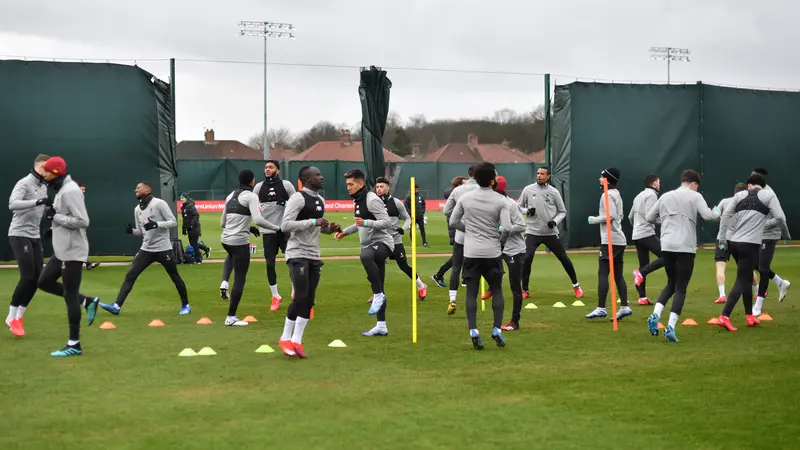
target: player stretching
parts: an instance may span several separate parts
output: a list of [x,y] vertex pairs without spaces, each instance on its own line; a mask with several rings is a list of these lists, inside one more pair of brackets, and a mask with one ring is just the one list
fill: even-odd
[[[779,223],[775,218],[768,214],[763,236],[763,240],[759,254],[759,261],[757,269],[759,274],[758,296],[752,313],[756,316],[761,315],[764,298],[767,296],[767,290],[770,278],[774,281],[779,290],[779,294],[778,298],[779,302],[783,301],[791,284],[788,280],[784,280],[777,274],[771,270],[771,264],[778,240],[782,238],[787,241],[792,240],[787,227],[781,228]],[[762,175],[766,184],[767,174],[767,170],[762,168],[757,168],[752,173]],[[768,191],[773,191],[769,185],[765,185],[764,189]]]
[[[456,229],[452,255],[452,263],[449,287],[449,303],[447,313],[451,315],[456,312],[456,301],[458,288],[463,277],[461,275],[464,256],[464,231]],[[449,224],[452,212],[459,199],[468,192],[478,189],[478,186],[474,178],[474,173],[476,166],[471,166],[468,170],[469,178],[464,184],[453,189],[444,206],[443,212]]]
[[362,248],[360,258],[373,292],[373,299],[369,311],[370,316],[377,314],[377,321],[376,326],[366,332],[362,332],[362,336],[388,336],[388,329],[386,323],[386,306],[387,302],[384,290],[385,270],[386,259],[392,255],[394,247],[394,240],[390,232],[392,222],[382,201],[377,195],[366,188],[364,173],[358,169],[352,169],[344,175],[348,192],[354,201],[354,224],[341,231],[336,233],[335,238],[339,240],[348,235],[358,232],[360,243]]
[[464,278],[467,284],[465,301],[469,332],[474,348],[479,351],[485,347],[477,328],[477,299],[481,276],[485,279],[494,295],[492,300],[493,320],[493,329],[491,335],[497,346],[504,347],[506,343],[501,330],[504,308],[504,300],[502,288],[503,273],[502,248],[508,236],[511,227],[509,206],[505,198],[492,190],[492,185],[496,180],[496,173],[494,165],[490,163],[481,163],[475,167],[474,178],[479,187],[465,194],[458,200],[450,218],[450,225],[465,233],[464,260],[463,264]]
[[737,278],[726,300],[718,325],[730,331],[737,331],[729,319],[739,298],[743,298],[746,317],[747,327],[758,325],[759,321],[754,314],[752,292],[749,287],[753,272],[759,264],[759,247],[761,246],[768,216],[775,220],[779,229],[788,234],[785,215],[774,192],[765,190],[766,182],[764,176],[754,172],[747,180],[748,190],[736,193],[721,218],[720,232],[729,242],[731,255],[737,263]]
[[551,177],[550,168],[540,167],[537,171],[537,182],[524,188],[517,203],[526,211],[526,256],[523,265],[522,283],[523,287],[523,298],[529,298],[529,283],[532,263],[537,249],[543,243],[558,259],[570,278],[574,292],[577,298],[582,298],[584,294],[579,284],[573,264],[568,256],[564,247],[558,238],[559,234],[558,225],[566,216],[566,209],[559,191],[548,183]]
[[303,183],[302,191],[293,193],[288,199],[280,227],[286,233],[290,233],[285,252],[292,284],[295,288],[295,295],[287,310],[283,332],[278,344],[286,356],[306,358],[307,356],[303,347],[302,338],[314,303],[322,265],[320,250],[320,232],[329,234],[333,231],[341,230],[337,224],[328,222],[323,216],[325,211],[325,200],[317,193],[323,186],[324,178],[316,167],[306,166],[300,169],[299,178]]
[[[443,288],[448,286],[444,281],[444,274],[451,269],[453,260],[451,250],[451,255],[433,276],[431,277],[437,285]],[[445,203],[449,198],[449,197],[455,188],[465,183],[468,178],[461,176],[456,176],[451,182],[451,187],[444,192]],[[450,246],[453,247],[455,242],[455,238],[456,230],[449,227],[449,223],[447,225]]]
[[279,226],[271,223],[262,217],[258,197],[253,192],[255,177],[251,170],[245,169],[238,174],[239,187],[227,196],[225,207],[221,219],[223,230],[221,237],[221,243],[231,259],[231,264],[234,275],[234,282],[231,291],[228,314],[225,321],[225,326],[247,326],[248,323],[240,320],[235,316],[243,294],[250,263],[250,243],[249,232],[259,237],[260,233],[256,226],[251,226],[251,221],[260,227],[273,230],[280,230]]
[[100,307],[113,314],[118,315],[127,297],[131,292],[136,281],[143,271],[155,262],[160,263],[167,273],[177,290],[181,300],[181,308],[178,315],[188,315],[191,311],[186,286],[178,271],[173,251],[169,230],[177,227],[177,221],[166,202],[153,196],[151,186],[147,183],[138,183],[135,189],[135,194],[139,203],[134,209],[134,225],[126,225],[125,230],[126,234],[143,237],[142,244],[133,261],[131,266],[126,275],[115,302],[111,304],[100,303]]
[[[725,280],[726,278],[725,274],[727,263],[730,259],[730,247],[723,229],[720,225],[716,240],[714,257],[716,269],[716,279],[720,296],[713,302],[716,304],[721,304],[726,302]],[[726,197],[719,202],[717,206],[723,214],[731,205],[732,197]],[[734,194],[748,189],[747,185],[743,183],[737,183],[734,188]],[[753,290],[757,295],[757,280],[755,274],[753,274]]]
[[661,220],[661,243],[667,277],[667,284],[661,293],[652,313],[648,318],[648,329],[653,336],[658,336],[658,325],[661,314],[666,304],[673,295],[675,296],[664,335],[670,342],[678,342],[675,329],[686,298],[687,288],[692,276],[697,248],[696,225],[698,215],[707,221],[719,219],[720,215],[719,208],[710,209],[701,194],[697,192],[701,181],[700,176],[695,170],[683,170],[680,187],[664,194],[646,214],[646,220],[651,223]]
[[[628,218],[633,227],[632,237],[637,253],[639,268],[633,272],[634,281],[639,295],[638,305],[651,305],[646,290],[646,279],[647,275],[665,266],[661,251],[661,245],[655,230],[655,225],[647,222],[645,216],[650,207],[657,201],[660,188],[660,180],[657,175],[649,174],[644,177],[645,189],[635,197]],[[656,255],[657,259],[650,263],[650,253]]]

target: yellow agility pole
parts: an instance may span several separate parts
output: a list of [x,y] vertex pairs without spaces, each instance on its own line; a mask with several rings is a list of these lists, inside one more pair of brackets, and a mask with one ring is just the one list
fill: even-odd
[[417,343],[417,299],[416,294],[417,264],[416,251],[417,247],[416,228],[416,210],[415,187],[415,177],[411,177],[410,182],[411,224],[411,263],[412,273],[411,280],[412,320],[412,343]]
[[484,297],[486,292],[485,280],[482,276],[480,282],[481,307],[481,311],[485,311],[486,305],[486,301],[482,298]]

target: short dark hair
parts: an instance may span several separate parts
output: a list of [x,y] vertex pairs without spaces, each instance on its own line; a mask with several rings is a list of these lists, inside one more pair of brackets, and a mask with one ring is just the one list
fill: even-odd
[[550,167],[546,166],[542,166],[537,168],[537,172],[540,169],[542,169],[546,171],[547,173],[547,175],[551,175],[551,172]]
[[45,162],[52,157],[48,156],[50,155],[42,154],[38,154],[34,162],[34,164],[44,163]]
[[699,185],[701,182],[701,178],[698,172],[692,169],[687,169],[682,172],[681,177],[681,183],[691,183],[693,182]]
[[655,174],[647,174],[644,178],[644,186],[647,187],[651,187],[659,178],[659,176]]
[[390,185],[390,184],[389,180],[384,177],[381,176],[376,179],[376,184],[380,184],[379,183]]
[[764,168],[757,168],[753,170],[753,173],[761,175],[764,177],[768,177],[768,173],[766,169]]
[[453,188],[462,185],[466,178],[462,176],[456,176],[458,177],[454,177],[452,181],[451,179],[451,184]]
[[267,163],[272,163],[278,168],[276,169],[280,170],[280,161],[272,159],[268,159],[270,160],[265,161],[265,167]]
[[742,191],[747,190],[747,184],[743,183],[737,183],[734,188],[734,194],[735,194]]
[[77,185],[78,184],[79,187],[86,187],[86,185],[82,182],[78,180],[72,180],[75,181]]
[[[137,184],[140,184],[152,190],[152,188],[151,184],[147,182],[142,181]],[[83,184],[79,184],[79,186],[83,186]]]
[[474,178],[475,172],[477,165],[473,165],[468,168],[468,174],[469,178]]
[[365,180],[365,174],[359,169],[352,169],[344,174],[344,178],[346,179]]
[[748,177],[747,182],[748,185],[757,185],[762,187],[762,188],[766,186],[766,180],[764,176],[759,173],[753,173]]
[[238,180],[240,185],[249,185],[255,178],[253,171],[249,169],[245,169],[241,171],[240,171],[238,176]]
[[305,180],[306,178],[306,173],[311,166],[306,165],[306,166],[301,167],[298,173],[298,178],[301,180]]
[[476,165],[474,176],[475,180],[480,187],[486,188],[491,186],[491,182],[496,178],[496,170],[494,165],[487,162]]

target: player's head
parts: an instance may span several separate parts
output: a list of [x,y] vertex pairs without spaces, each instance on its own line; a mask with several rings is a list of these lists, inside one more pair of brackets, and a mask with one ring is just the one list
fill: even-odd
[[655,191],[660,191],[660,179],[657,175],[653,174],[649,174],[644,177],[644,184],[645,188],[651,188],[657,190]]
[[748,188],[747,184],[743,183],[736,183],[734,189],[734,195],[737,193],[748,189]]
[[135,190],[135,194],[138,199],[140,199],[152,193],[152,188],[150,184],[146,182],[141,182],[137,184]]
[[248,169],[243,169],[245,170],[240,171],[238,175],[238,179],[240,186],[248,186],[252,187],[255,183],[255,177],[253,171]]
[[478,185],[483,188],[487,188],[491,187],[493,182],[496,178],[496,170],[494,165],[485,161],[484,163],[478,164],[475,169],[474,178]]
[[376,194],[382,197],[389,194],[391,186],[388,180],[384,177],[378,177],[376,180]]
[[506,195],[507,181],[505,177],[501,176],[497,176],[495,181],[494,188],[495,191],[503,195]]
[[58,178],[66,176],[67,172],[67,166],[65,160],[58,156],[47,158],[42,167],[44,174],[43,176],[46,181],[52,181]]
[[80,181],[76,180],[75,180],[81,190],[82,193],[85,193],[86,191],[86,187],[84,183]]
[[608,187],[613,189],[617,188],[617,186],[620,180],[621,175],[619,169],[613,167],[602,170],[600,177],[601,185],[603,179],[607,180]]
[[681,184],[695,191],[698,190],[701,183],[701,178],[698,172],[691,169],[687,169],[682,172],[681,179]]
[[452,179],[451,184],[454,189],[455,188],[465,183],[467,179],[466,177],[462,176],[458,176]]
[[415,193],[418,193],[420,188],[420,187],[417,183],[415,186]]
[[468,168],[468,175],[469,179],[474,179],[475,170],[477,166],[478,165],[473,165]]
[[271,178],[280,174],[280,162],[276,160],[267,160],[265,164],[264,171],[265,177]]
[[324,183],[324,178],[318,168],[314,166],[303,166],[299,172],[298,177],[302,182],[304,187],[307,187],[312,190],[317,191],[323,187]]
[[34,170],[39,176],[43,177],[45,176],[45,172],[43,167],[45,163],[50,157],[49,155],[39,154],[34,161]]
[[536,178],[538,184],[543,185],[547,184],[550,180],[551,174],[550,168],[545,166],[546,167],[541,167],[537,169]]
[[757,186],[763,188],[766,186],[766,178],[759,173],[753,173],[748,177],[747,181],[748,189],[751,189]]
[[365,176],[363,172],[359,169],[353,169],[344,174],[346,182],[346,188],[348,192],[351,196],[359,192],[365,185]]
[[757,174],[761,175],[765,180],[768,176],[768,173],[766,169],[764,168],[757,168],[752,171],[753,174]]
[[183,203],[185,203],[188,199],[188,194],[184,192],[183,191],[180,195],[179,200]]

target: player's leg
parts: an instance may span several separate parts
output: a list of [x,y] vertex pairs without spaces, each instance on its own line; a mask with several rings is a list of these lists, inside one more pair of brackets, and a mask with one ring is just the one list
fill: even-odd
[[608,255],[607,245],[601,245],[598,261],[598,303],[596,308],[585,316],[585,318],[590,319],[602,318],[607,317],[606,305],[609,289],[610,288],[608,279],[610,274],[610,267]]
[[638,270],[633,271],[634,281],[639,297],[639,305],[646,305],[650,303],[646,293],[646,281],[641,273],[641,272],[650,262],[650,252],[646,244],[644,238],[633,242],[635,246],[639,265]]
[[718,288],[718,297],[714,303],[719,304],[725,303],[727,298],[725,288],[727,263],[730,259],[730,243],[724,240],[716,241],[714,258],[715,260],[716,280]]
[[178,271],[176,262],[171,251],[164,251],[156,254],[157,261],[162,265],[173,283],[180,297],[181,303],[181,308],[178,315],[186,315],[191,312],[191,308],[189,304],[187,288],[184,281]]
[[445,287],[447,286],[444,281],[444,276],[447,271],[451,270],[453,263],[452,252],[451,255],[432,277],[433,281],[440,287]]
[[62,276],[63,288],[63,297],[66,303],[69,327],[69,339],[66,346],[60,350],[51,353],[51,356],[64,357],[82,355],[82,349],[80,343],[81,296],[79,292],[82,275],[83,262],[79,261],[66,261],[63,265],[63,272]]
[[493,321],[492,339],[495,341],[497,346],[504,347],[506,343],[502,333],[502,321],[504,313],[504,295],[502,285],[504,272],[502,257],[497,258],[483,259],[482,264],[481,275],[486,281],[489,288],[493,293],[492,301]]
[[38,274],[42,268],[36,268],[36,258],[34,252],[34,243],[32,239],[22,237],[10,236],[9,242],[18,265],[19,275],[19,280],[12,295],[8,314],[5,323],[13,332],[15,327],[12,323],[18,316],[18,309],[27,307],[27,304],[36,292],[38,281]]
[[416,223],[419,229],[421,237],[423,242],[423,246],[428,246],[428,242],[427,242],[425,225],[424,220],[424,216],[422,216],[417,218]]
[[223,245],[232,257],[233,275],[234,279],[230,298],[228,314],[225,321],[225,326],[247,326],[248,323],[240,320],[236,317],[238,307],[242,297],[245,284],[250,263],[250,255],[249,244],[239,245]]
[[263,239],[264,253],[266,265],[267,278],[271,293],[271,303],[270,310],[274,311],[279,308],[282,298],[278,292],[276,268],[276,259],[279,247],[279,236],[276,234],[265,234],[262,235]]
[[518,330],[521,316],[522,302],[522,286],[521,282],[523,261],[525,257],[525,253],[521,253],[516,255],[510,256],[504,254],[503,257],[508,268],[509,282],[513,300],[512,307],[512,317],[509,323],[503,326],[502,329],[507,331]]
[[477,325],[477,300],[479,292],[479,286],[481,275],[481,269],[479,260],[472,258],[463,258],[463,277],[466,282],[466,286],[465,307],[469,333],[473,343],[473,347],[478,350],[483,349],[484,345],[479,333]]
[[577,298],[582,298],[584,294],[579,284],[574,266],[567,254],[566,250],[557,236],[547,236],[544,240],[544,245],[552,251],[552,252],[558,259],[571,280],[573,289]]
[[[295,288],[295,296],[292,300],[287,309],[283,332],[279,341],[279,345],[286,356],[297,356],[296,344],[302,349],[302,334],[310,316],[311,298],[311,276],[309,264],[309,260],[294,258],[286,262],[290,271],[290,278],[292,283]],[[298,327],[303,328],[298,331]]]
[[752,273],[757,268],[759,256],[757,244],[751,247],[744,243],[735,242],[731,244],[731,254],[737,263],[736,280],[731,290],[728,295],[720,317],[720,326],[732,331],[737,331],[730,321],[730,316],[734,309],[740,298],[750,294],[750,298],[752,303],[752,294],[749,287],[751,281]]
[[[18,308],[16,318],[21,320],[25,312],[36,292],[39,278],[43,270],[44,265],[43,250],[41,240],[32,240],[33,256],[34,281],[27,294],[22,300]],[[91,325],[91,320],[88,324]],[[96,307],[96,304],[92,306]]]
[[[406,251],[402,243],[396,243],[390,259],[394,260],[399,268],[410,278],[413,276],[412,267],[409,265]],[[427,292],[427,286],[421,280],[418,273],[416,279],[416,284],[419,300],[421,301],[425,300]]]
[[[376,326],[361,335],[365,336],[384,336],[388,335],[388,329],[386,323],[386,318],[387,300],[384,292],[385,272],[386,261],[393,251],[383,244],[379,244],[367,247],[366,252],[362,249],[362,263],[368,272],[368,276],[374,293],[373,300],[369,310],[369,315],[376,315]],[[377,285],[373,280],[377,279]],[[375,294],[376,288],[379,292]]]
[[675,294],[676,288],[677,253],[671,252],[663,252],[663,256],[665,264],[664,267],[667,277],[667,282],[664,288],[663,288],[655,305],[653,313],[648,318],[648,326],[650,333],[654,336],[658,336],[658,326],[659,320],[664,308],[671,297]]
[[525,239],[526,249],[525,257],[523,262],[522,277],[523,300],[529,296],[529,282],[532,268],[532,264],[535,256],[535,253],[542,241],[540,237],[532,235],[526,235]]
[[450,277],[449,292],[449,303],[447,312],[451,315],[456,312],[456,301],[458,288],[461,283],[462,275],[462,267],[464,258],[463,254],[464,248],[464,244],[455,243],[453,247],[452,261],[452,265]]
[[199,239],[200,235],[197,230],[191,229],[187,234],[189,242],[192,247],[195,259],[198,263],[203,261],[201,250],[199,247]]
[[[621,302],[621,306],[616,315],[618,321],[632,314],[632,311],[629,305],[628,298],[627,284],[624,276],[621,275],[624,273],[624,260],[625,246],[622,245],[618,246],[613,246],[613,256],[616,290]],[[611,300],[616,301],[616,299]]]
[[226,300],[230,297],[228,295],[229,287],[229,281],[231,274],[233,270],[233,265],[231,253],[226,251],[227,255],[223,263],[222,279],[220,287],[220,295],[221,299]]
[[113,314],[119,314],[124,303],[132,290],[135,283],[138,278],[144,270],[157,260],[156,253],[140,250],[136,255],[128,271],[125,276],[123,283],[120,287],[116,301],[112,304],[100,303],[100,307]]

